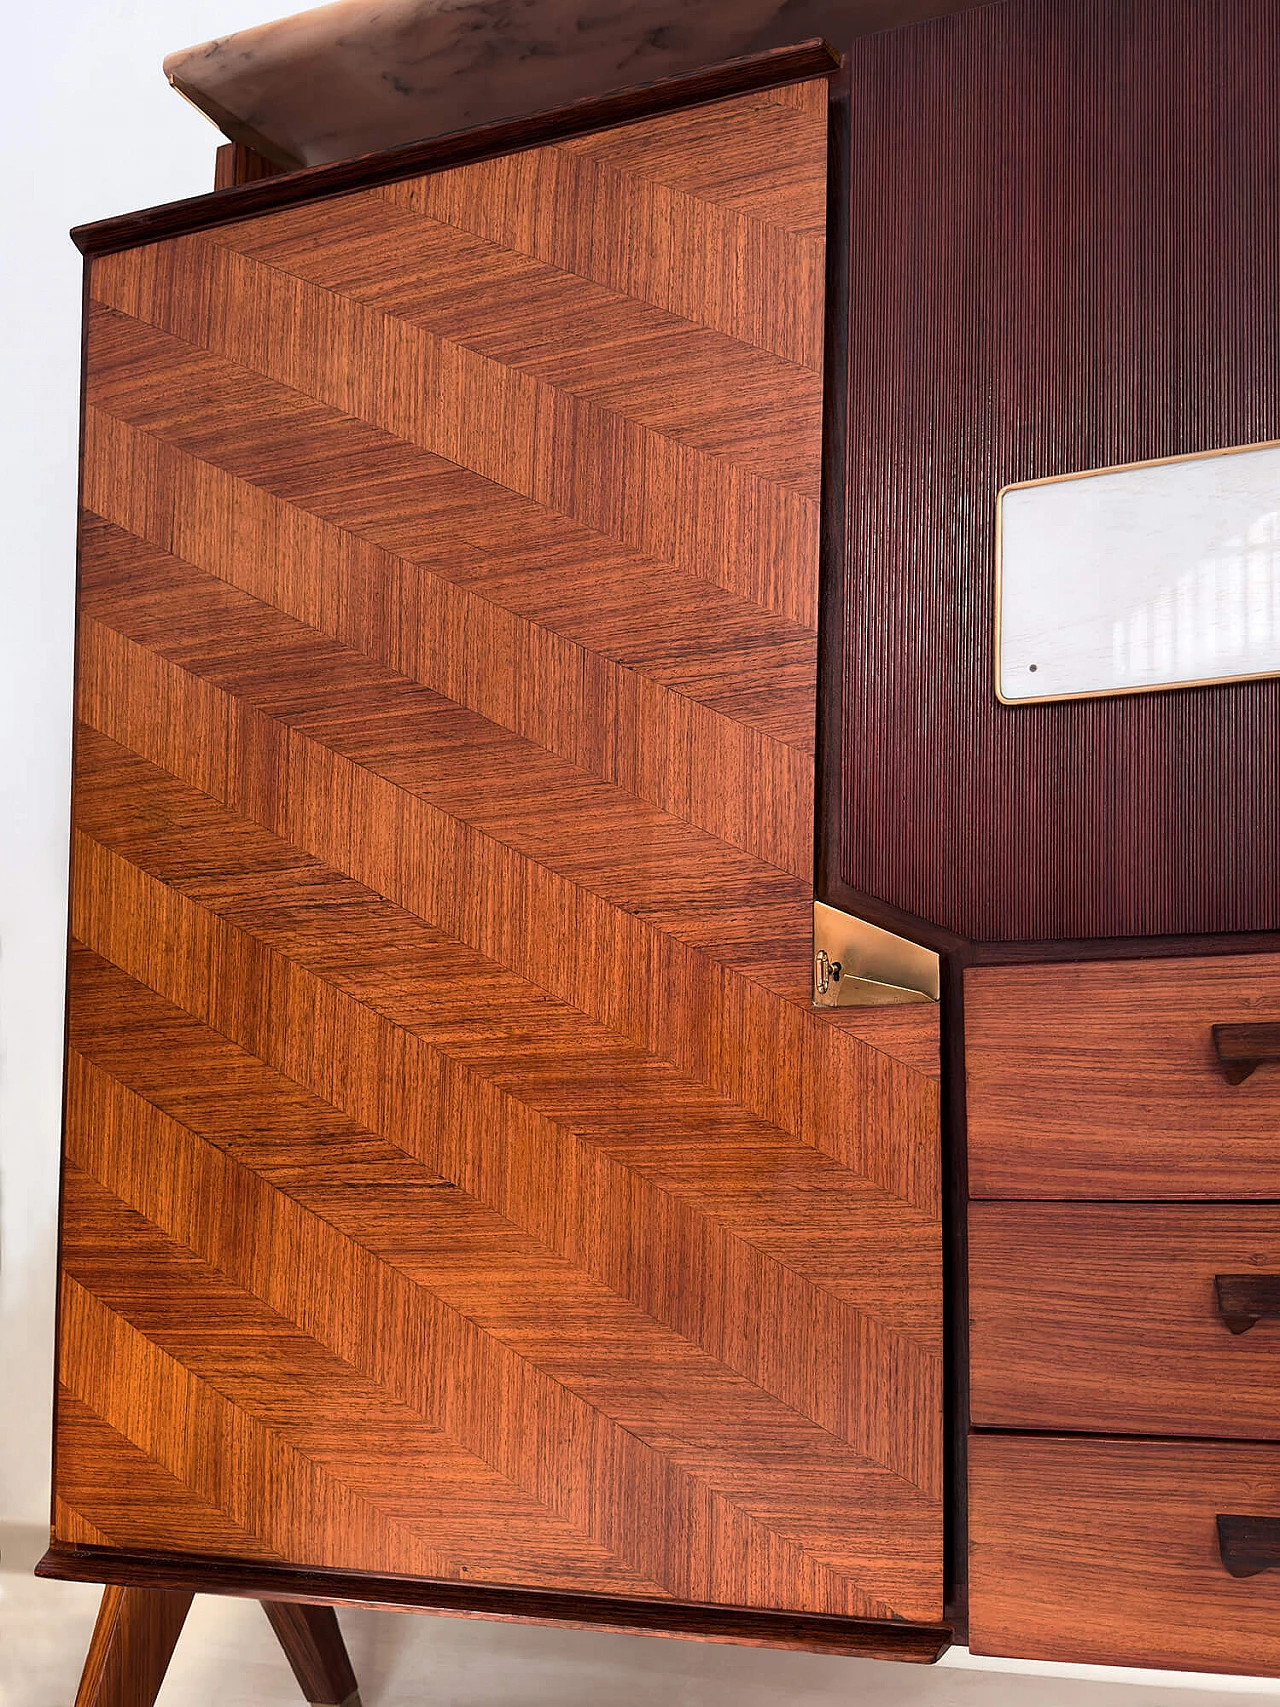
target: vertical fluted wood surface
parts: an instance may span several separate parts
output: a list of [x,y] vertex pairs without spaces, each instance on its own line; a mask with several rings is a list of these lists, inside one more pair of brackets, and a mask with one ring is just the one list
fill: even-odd
[[848,556],[840,777],[833,778],[835,869],[853,889],[974,940],[1060,939],[1280,929],[1280,681],[1033,706],[1002,706],[994,695],[993,651],[996,493],[1007,483],[1280,438],[1280,242],[1280,114],[1272,88],[1280,49],[1280,10],[1269,0],[1017,0],[853,44]]

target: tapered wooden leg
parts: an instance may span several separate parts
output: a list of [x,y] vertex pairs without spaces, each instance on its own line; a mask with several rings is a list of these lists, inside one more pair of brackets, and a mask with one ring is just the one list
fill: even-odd
[[153,1707],[193,1598],[192,1593],[109,1586],[105,1587],[74,1707]]
[[334,1611],[332,1607],[264,1600],[262,1604],[306,1699],[314,1707],[360,1707],[356,1681]]

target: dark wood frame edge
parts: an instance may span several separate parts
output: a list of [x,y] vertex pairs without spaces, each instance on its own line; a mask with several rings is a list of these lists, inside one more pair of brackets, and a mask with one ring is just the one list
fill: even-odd
[[695,72],[667,78],[518,119],[506,120],[363,156],[287,172],[245,184],[75,227],[71,239],[85,255],[97,256],[288,207],[537,146],[663,113],[833,74],[841,64],[840,55],[824,40],[815,37],[791,46],[735,58]]
[[814,800],[814,897],[835,907],[843,904],[838,874],[842,756],[843,613],[846,589],[849,323],[851,270],[849,200],[851,157],[850,77],[846,67],[828,84],[824,329],[819,526],[819,568]]
[[36,1568],[37,1577],[329,1605],[352,1605],[544,1625],[596,1628],[608,1631],[932,1664],[952,1645],[951,1627],[670,1602],[574,1594],[470,1583],[349,1572],[327,1568],[301,1569],[229,1558],[137,1552],[53,1543]]
[[942,957],[941,1004],[941,1086],[944,1462],[944,1616],[953,1624],[958,1641],[968,1640],[968,1439],[970,1431],[969,1399],[968,1174],[964,1010],[964,956],[951,953]]
[[944,1540],[943,1545],[944,1615],[964,1641],[967,1627],[967,1453],[968,1419],[967,1183],[963,1048],[963,967],[969,946],[963,939],[849,887],[840,876],[839,855],[842,839],[844,613],[848,544],[849,369],[852,264],[850,206],[852,162],[851,90],[845,67],[829,83],[824,370],[814,828],[814,886],[816,899],[934,948],[943,958],[941,1014],[942,1175]]
[[1130,959],[1216,957],[1280,952],[1280,932],[1258,932],[1212,935],[1162,936],[1035,941],[979,942],[970,945],[967,960],[972,965],[1041,964]]
[[[59,1398],[62,1342],[63,1246],[67,1116],[71,1027],[72,872],[68,865],[64,908],[63,1019],[60,1072],[58,1193],[55,1244],[55,1302],[53,1328],[53,1371],[50,1418],[50,1469],[49,1502],[51,1528],[56,1523],[59,1434],[57,1423]],[[69,708],[67,847],[72,848],[75,830],[74,791],[79,733],[81,544],[87,416],[87,364],[91,294],[90,265],[87,260],[82,263],[79,390],[78,409],[76,531],[73,576],[71,697]]]

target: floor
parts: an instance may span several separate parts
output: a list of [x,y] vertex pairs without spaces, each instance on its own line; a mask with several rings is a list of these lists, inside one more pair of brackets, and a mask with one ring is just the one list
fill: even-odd
[[[1259,1707],[1280,1707],[1280,1682],[1199,1679],[1103,1672],[1098,1668],[1001,1671],[956,1649],[935,1669],[740,1648],[389,1613],[343,1611],[341,1618],[366,1707],[647,1707],[865,1707],[1241,1707],[1242,1697]],[[95,1587],[39,1581],[29,1574],[45,1543],[43,1531],[0,1528],[0,1707],[70,1707],[101,1591]],[[253,1602],[203,1597],[197,1599],[160,1696],[159,1707],[300,1707],[301,1698],[259,1608]]]

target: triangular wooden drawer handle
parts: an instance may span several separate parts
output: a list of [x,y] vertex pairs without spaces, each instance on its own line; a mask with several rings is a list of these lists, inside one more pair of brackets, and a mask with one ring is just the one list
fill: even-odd
[[1273,1274],[1215,1275],[1217,1308],[1225,1324],[1233,1334],[1243,1334],[1265,1318],[1280,1317],[1280,1275]]
[[1237,1084],[1249,1077],[1260,1064],[1280,1061],[1280,1021],[1213,1025],[1212,1029],[1213,1045],[1224,1077],[1228,1083]]
[[1221,1560],[1228,1573],[1237,1578],[1251,1577],[1269,1569],[1280,1567],[1280,1516],[1220,1514],[1216,1519]]

